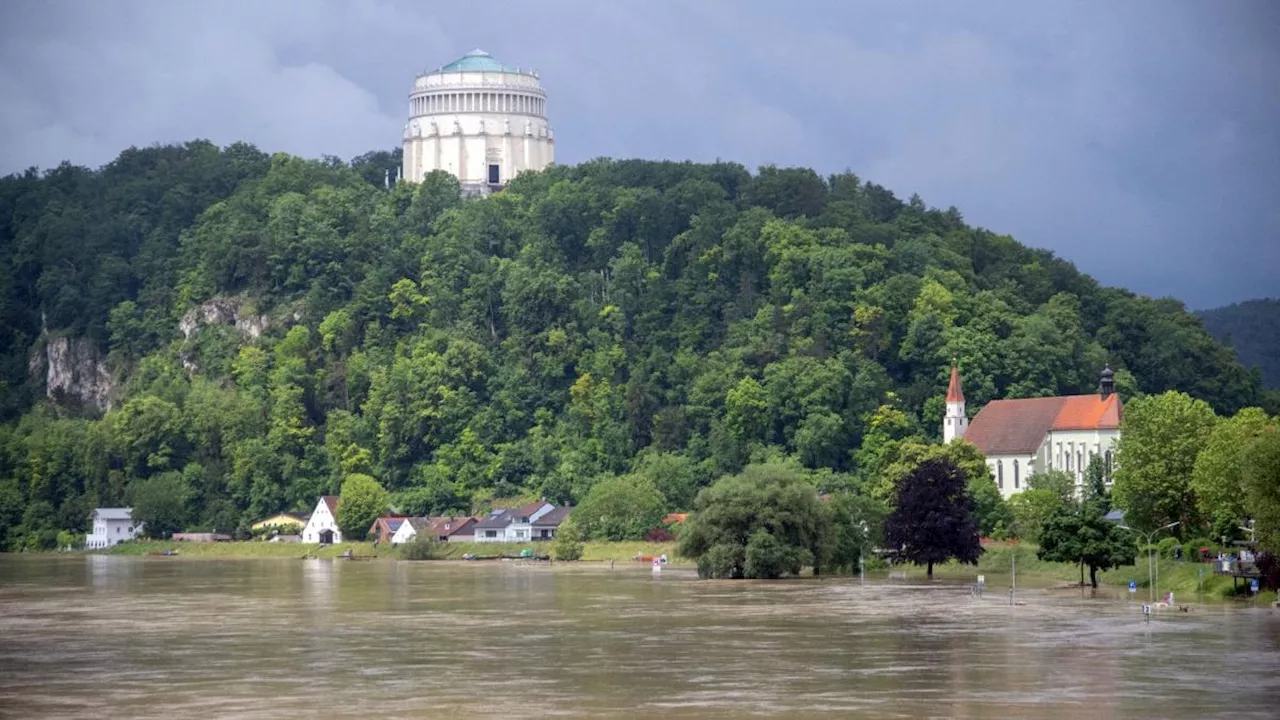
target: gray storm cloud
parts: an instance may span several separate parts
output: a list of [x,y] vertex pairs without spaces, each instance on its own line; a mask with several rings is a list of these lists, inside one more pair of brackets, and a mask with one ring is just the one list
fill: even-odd
[[917,191],[931,205],[960,207],[968,221],[1057,252],[1106,283],[1182,299],[1194,308],[1280,293],[1280,213],[1274,201],[1280,181],[1280,44],[1273,40],[1280,3],[1100,2],[1043,3],[987,2],[504,2],[464,3],[281,1],[268,3],[119,0],[110,3],[50,2],[0,4],[0,173],[69,161],[98,167],[128,146],[206,138],[223,144],[246,139],[269,151],[346,157],[397,145],[413,74],[480,46],[506,62],[539,69],[550,94],[549,114],[557,132],[557,160],[572,163],[599,156],[710,160],[811,166],[825,173],[852,170],[905,196]]

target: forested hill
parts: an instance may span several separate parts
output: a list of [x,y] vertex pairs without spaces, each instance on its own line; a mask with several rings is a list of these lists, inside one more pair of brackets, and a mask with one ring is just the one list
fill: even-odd
[[965,224],[959,211],[934,209],[848,174],[824,178],[809,170],[764,168],[755,176],[739,165],[600,160],[523,176],[491,199],[462,201],[453,178],[438,173],[419,186],[383,187],[384,169],[398,165],[398,153],[373,153],[349,163],[263,154],[251,146],[191,144],[126,151],[98,172],[71,166],[0,179],[0,398],[0,531],[10,546],[52,544],[55,529],[82,529],[89,508],[131,501],[144,492],[178,498],[189,528],[233,529],[276,510],[309,508],[351,471],[371,474],[392,491],[401,511],[419,513],[470,508],[488,498],[537,495],[572,502],[601,477],[634,471],[654,476],[670,509],[687,507],[696,488],[760,455],[789,456],[852,481],[875,473],[895,439],[936,436],[950,361],[960,361],[971,413],[992,398],[1094,391],[1103,363],[1110,363],[1125,396],[1180,388],[1226,413],[1261,401],[1259,385],[1180,303],[1103,287],[1052,254]]
[[1261,370],[1263,382],[1269,388],[1280,388],[1280,299],[1261,299],[1248,301],[1197,313],[1209,331],[1222,342],[1230,344],[1236,348],[1241,362],[1247,367],[1255,367]]

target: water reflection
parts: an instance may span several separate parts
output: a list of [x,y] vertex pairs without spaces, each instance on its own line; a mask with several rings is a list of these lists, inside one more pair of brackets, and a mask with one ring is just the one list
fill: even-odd
[[874,716],[1201,717],[1271,717],[1280,691],[1280,615],[1206,606],[1144,624],[1136,605],[1045,591],[1021,591],[1015,608],[998,592],[974,599],[961,585],[858,584],[856,579],[769,583],[696,581],[691,571],[508,563],[408,563],[320,560],[242,561],[92,557],[69,560],[0,559],[0,713],[28,717],[279,717],[281,710],[325,717],[583,716],[742,717]]

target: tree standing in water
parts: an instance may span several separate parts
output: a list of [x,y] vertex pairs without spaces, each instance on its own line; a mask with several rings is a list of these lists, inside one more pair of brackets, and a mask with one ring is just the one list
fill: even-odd
[[934,564],[954,559],[974,565],[982,553],[973,500],[967,491],[965,474],[957,464],[946,458],[931,458],[923,461],[901,481],[897,489],[895,507],[885,523],[885,537],[887,546],[898,549],[900,556],[913,563],[926,565],[928,577],[932,580]]

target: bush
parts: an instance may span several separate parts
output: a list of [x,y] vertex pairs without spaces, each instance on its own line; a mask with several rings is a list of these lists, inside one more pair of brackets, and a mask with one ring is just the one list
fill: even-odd
[[420,535],[411,542],[404,545],[401,551],[401,559],[417,561],[424,560],[432,560],[437,558],[439,553],[438,541]]
[[555,560],[568,561],[580,560],[583,554],[583,544],[581,538],[581,532],[571,516],[561,524],[552,543],[552,556]]
[[1203,548],[1208,550],[1210,560],[1214,559],[1220,551],[1218,544],[1207,538],[1197,538],[1186,542],[1183,546],[1183,550],[1184,558],[1192,561],[1201,561],[1200,550]]
[[1175,559],[1175,548],[1181,550],[1181,544],[1176,537],[1167,537],[1160,540],[1156,545],[1156,549],[1158,556],[1162,559]]
[[673,542],[676,536],[665,526],[653,527],[645,534],[643,539],[647,542],[656,543],[662,543]]

